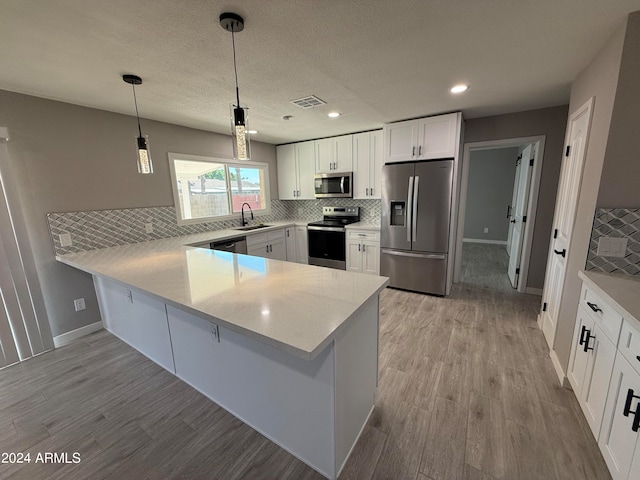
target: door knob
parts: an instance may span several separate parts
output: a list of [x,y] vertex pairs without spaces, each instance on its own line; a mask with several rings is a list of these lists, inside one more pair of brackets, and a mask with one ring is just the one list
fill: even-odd
[[515,218],[514,220],[513,218],[510,222],[510,223],[514,223],[515,225],[516,221]]

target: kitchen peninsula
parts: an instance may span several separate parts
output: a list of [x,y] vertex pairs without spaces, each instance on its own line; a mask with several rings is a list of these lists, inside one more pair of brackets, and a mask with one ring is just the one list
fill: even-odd
[[[379,292],[389,283],[387,278],[188,246],[200,242],[202,234],[57,256],[58,261],[92,274],[105,328],[327,477],[337,478],[373,408],[377,386]],[[218,239],[225,234],[216,232]]]

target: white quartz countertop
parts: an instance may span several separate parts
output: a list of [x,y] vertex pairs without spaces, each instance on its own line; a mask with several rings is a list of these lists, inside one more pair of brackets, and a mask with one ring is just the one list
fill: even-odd
[[[388,284],[388,278],[213,250],[188,246],[214,240],[252,234],[230,229],[57,256],[58,261],[92,274],[109,278],[157,297],[164,301],[242,334],[308,360],[315,358],[336,336],[355,311]],[[290,222],[268,222],[276,228],[297,224]],[[254,233],[262,232],[268,229],[257,229]]]
[[378,223],[362,222],[358,222],[350,224],[349,224],[344,227],[347,229],[352,229],[369,230],[380,231],[380,224]]
[[636,326],[640,326],[640,278],[633,276],[603,273],[590,271],[579,271],[578,276],[594,289],[601,296],[626,319],[636,322]]

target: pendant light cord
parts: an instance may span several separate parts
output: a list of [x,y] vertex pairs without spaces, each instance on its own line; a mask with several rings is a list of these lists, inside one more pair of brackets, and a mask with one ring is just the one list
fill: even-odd
[[140,122],[137,104],[136,94],[135,91],[135,87],[134,83],[130,84],[132,85],[134,100],[135,107],[136,111],[137,120],[139,129],[139,136],[142,137]]
[[234,65],[235,81],[236,87],[237,103],[237,107],[240,108],[239,94],[238,81],[237,67],[236,62],[236,55],[235,46],[234,29],[232,24],[231,29],[232,37],[233,57]]

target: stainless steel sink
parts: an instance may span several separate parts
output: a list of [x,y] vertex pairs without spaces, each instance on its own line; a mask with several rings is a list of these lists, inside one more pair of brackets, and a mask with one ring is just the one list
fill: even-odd
[[265,228],[270,227],[272,226],[270,225],[256,225],[252,226],[249,226],[233,228],[236,230],[244,231],[248,231]]

